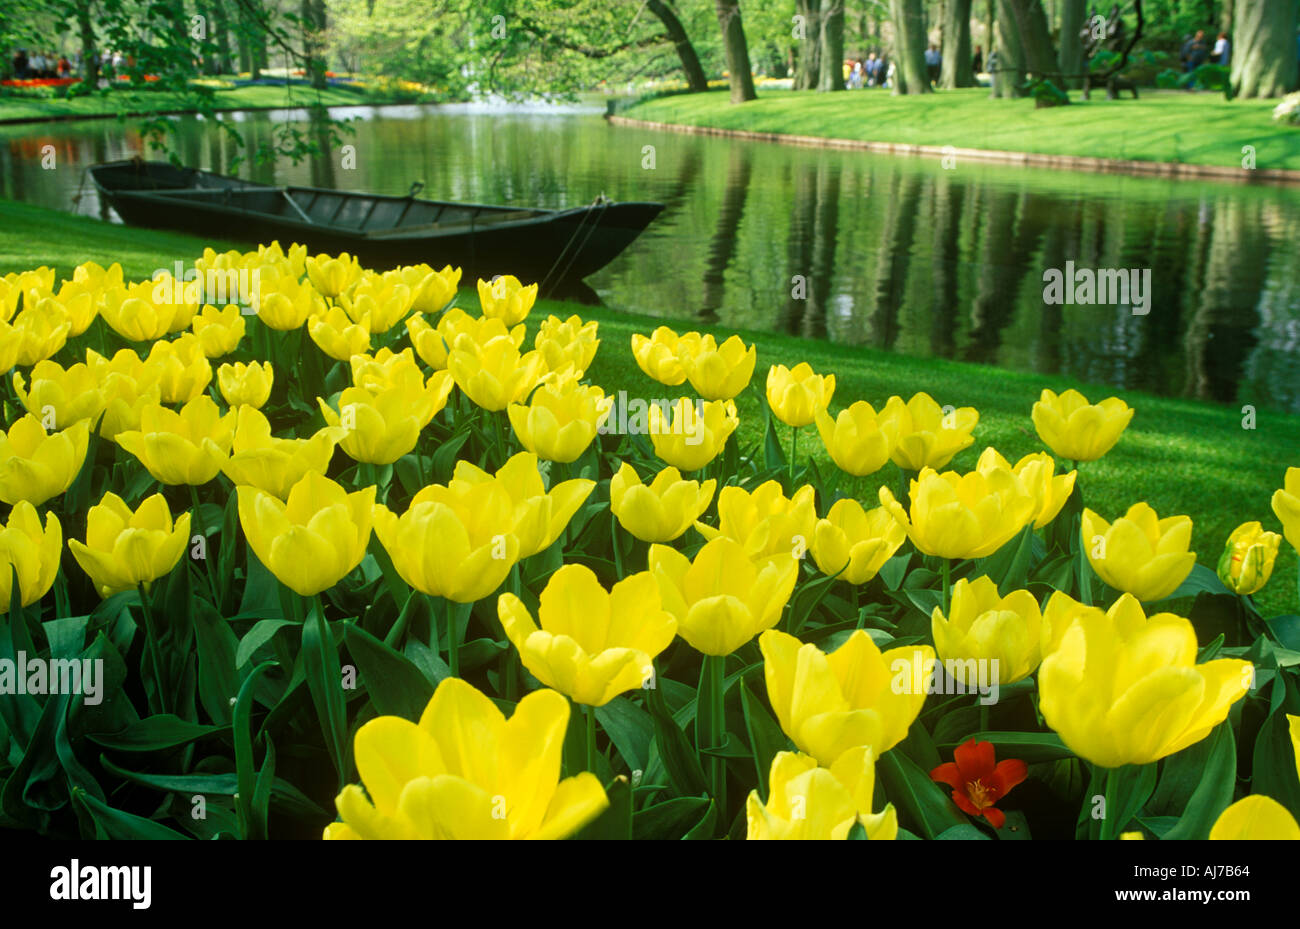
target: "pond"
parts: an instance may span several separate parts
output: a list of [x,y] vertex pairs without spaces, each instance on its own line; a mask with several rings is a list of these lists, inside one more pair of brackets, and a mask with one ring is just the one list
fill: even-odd
[[[587,281],[607,305],[664,317],[775,331],[910,354],[966,360],[1170,395],[1300,413],[1300,188],[1143,178],[802,148],[615,127],[590,110],[451,106],[351,108],[335,114],[354,118],[351,149],[303,163],[244,164],[236,172],[256,180],[404,195],[417,179],[430,198],[559,208],[585,204],[601,193],[618,200],[656,200],[667,208],[629,251]],[[0,196],[117,219],[98,203],[83,167],[96,162],[147,153],[132,120],[0,127]],[[226,174],[238,149],[212,124],[187,116],[176,121],[177,147],[186,163]],[[255,145],[286,120],[304,120],[302,111],[231,114]],[[53,145],[59,169],[42,170],[41,151]]]

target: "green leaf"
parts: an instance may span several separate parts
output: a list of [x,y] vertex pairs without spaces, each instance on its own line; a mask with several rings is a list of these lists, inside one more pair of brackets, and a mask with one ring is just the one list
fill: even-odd
[[363,685],[378,714],[396,716],[413,721],[418,721],[434,692],[434,687],[414,663],[356,625],[349,623],[344,626],[344,639],[350,655],[357,663]]
[[618,776],[604,789],[610,806],[595,820],[578,833],[574,838],[580,840],[631,840],[633,832],[633,818],[632,789],[626,776]]
[[877,765],[877,773],[887,798],[898,809],[900,820],[918,829],[918,834],[925,838],[935,838],[952,827],[969,824],[966,818],[951,800],[947,793],[910,759],[901,753],[891,750],[882,755]]
[[978,828],[968,823],[948,827],[935,838],[939,840],[989,840],[990,837]]
[[764,439],[764,465],[767,469],[783,471],[789,466],[776,429],[776,421],[765,404],[764,408],[767,421]]
[[98,830],[102,830],[104,839],[183,840],[188,837],[155,821],[111,807],[79,788],[74,788],[72,795],[73,803],[82,807],[94,821]]
[[255,684],[264,672],[274,666],[274,662],[264,662],[256,667],[244,681],[236,700],[233,721],[237,785],[236,806],[244,838],[266,839],[266,820],[254,805],[256,791],[254,778],[253,743],[251,725],[252,696]]
[[236,651],[239,643],[229,624],[204,601],[196,601],[194,625],[198,658],[198,690],[200,700],[209,717],[221,724],[227,724],[231,717],[230,698],[236,696],[239,688],[239,679],[237,671]]
[[694,824],[698,823],[712,805],[712,801],[707,797],[679,797],[655,804],[633,814],[633,834],[638,840],[647,839],[654,840],[677,839],[685,835]]
[[650,743],[654,736],[654,722],[650,714],[625,697],[616,697],[603,706],[595,709],[597,720],[631,771],[644,771],[648,767]]
[[235,656],[235,668],[241,668],[251,660],[258,649],[270,641],[278,631],[286,626],[297,625],[290,619],[264,619],[254,624],[239,643]]
[[1028,579],[1034,546],[1034,532],[1032,524],[1025,527],[1018,536],[1008,542],[992,555],[976,561],[972,576],[986,575],[995,581],[1001,594],[1005,596],[1011,592],[1025,587]]
[[682,836],[682,840],[707,840],[713,838],[716,830],[718,816],[716,802],[710,799],[705,813],[698,822],[693,826]]
[[[126,780],[161,791],[179,793],[187,800],[194,794],[208,794],[233,797],[240,790],[237,773],[208,773],[187,775],[153,774],[128,770],[113,763],[106,756],[100,755],[100,763],[108,772]],[[333,816],[283,778],[276,777],[272,789],[272,804],[290,816],[311,821],[329,820]]]
[[346,778],[348,752],[346,726],[346,706],[342,687],[341,668],[336,644],[328,624],[321,613],[319,601],[313,597],[310,606],[310,612],[302,626],[302,651],[306,679],[323,734],[341,786]]
[[790,600],[788,626],[789,634],[797,636],[836,580],[837,576],[832,575],[821,577],[801,585]]
[[790,741],[759,698],[752,693],[747,684],[741,681],[741,700],[752,753],[755,764],[760,795],[768,797],[768,778],[772,761],[778,753],[790,748]]
[[669,777],[679,793],[685,796],[697,796],[707,791],[707,784],[699,758],[690,742],[667,708],[660,687],[646,689],[647,702],[654,724],[656,745]]
[[1231,804],[1235,788],[1237,759],[1235,741],[1231,724],[1225,721],[1203,740],[1166,759],[1157,790],[1147,807],[1154,812],[1164,810],[1178,816],[1177,824],[1160,838],[1179,839],[1207,839],[1211,828],[1221,813]]
[[144,752],[160,750],[186,744],[206,736],[223,732],[225,728],[189,722],[171,714],[159,714],[142,719],[125,729],[114,733],[89,734],[89,739],[99,745],[109,749],[128,752]]
[[[1015,758],[1031,763],[1073,758],[1074,754],[1064,744],[1056,733],[1022,732],[993,732],[981,731],[973,734],[970,738],[993,743],[998,759]],[[950,754],[960,743],[948,742],[936,746],[942,754]]]

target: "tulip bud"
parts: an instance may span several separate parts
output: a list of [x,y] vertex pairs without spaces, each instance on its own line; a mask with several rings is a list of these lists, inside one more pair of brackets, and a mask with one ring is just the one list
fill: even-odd
[[1266,584],[1271,575],[1282,538],[1276,533],[1263,531],[1260,523],[1256,521],[1244,523],[1237,527],[1228,538],[1217,568],[1219,577],[1229,589],[1242,596],[1254,594]]

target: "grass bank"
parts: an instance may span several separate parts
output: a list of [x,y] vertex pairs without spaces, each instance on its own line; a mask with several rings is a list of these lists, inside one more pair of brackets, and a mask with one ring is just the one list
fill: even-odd
[[[145,89],[116,89],[109,92],[68,99],[41,99],[16,96],[0,96],[0,124],[35,120],[84,118],[193,110],[193,101],[175,93]],[[326,106],[372,105],[407,102],[413,98],[411,93],[388,93],[380,88],[367,85],[355,87],[331,86],[318,92],[305,85],[287,86],[247,86],[213,91],[217,110],[275,109],[319,103]]]
[[[1073,382],[1066,379],[937,359],[918,359],[852,346],[762,332],[740,331],[759,351],[754,383],[760,388],[769,365],[807,361],[817,372],[837,375],[834,411],[862,398],[879,407],[889,395],[927,391],[941,403],[976,407],[980,413],[975,445],[955,458],[953,468],[968,470],[986,445],[996,446],[1010,461],[1043,448],[1033,429],[1029,411],[1042,388],[1079,387],[1094,401],[1116,392],[1138,411],[1116,449],[1104,459],[1081,467],[1086,504],[1110,520],[1139,500],[1146,500],[1162,515],[1189,514],[1195,522],[1193,545],[1202,563],[1214,569],[1228,533],[1244,520],[1261,520],[1267,528],[1280,529],[1268,503],[1289,465],[1300,465],[1300,416],[1261,412],[1255,430],[1243,430],[1241,413],[1233,408]],[[31,206],[0,200],[0,274],[47,264],[66,277],[81,260],[120,261],[128,278],[145,279],[157,268],[201,254],[204,244],[220,249],[236,245],[113,225]],[[589,375],[609,393],[626,390],[631,397],[654,398],[674,391],[648,379],[637,367],[628,346],[632,333],[648,333],[665,320],[558,301],[540,301],[530,317],[530,331],[549,313],[599,320],[602,344]],[[1284,543],[1273,580],[1257,598],[1265,616],[1296,611],[1297,555]],[[753,388],[740,397],[742,443],[747,446],[762,440],[761,394]],[[898,474],[892,463],[875,476],[841,482],[841,488],[874,505],[879,484],[896,486]],[[812,452],[823,471],[832,467],[813,429],[803,430],[801,454]],[[472,305],[477,301],[471,288],[461,290],[460,301]],[[703,328],[685,320],[678,328]]]
[[1141,100],[1108,101],[1101,92],[1085,103],[1076,92],[1068,107],[1036,109],[1032,100],[991,99],[986,88],[941,91],[924,96],[894,96],[881,88],[828,94],[770,90],[744,105],[731,105],[725,92],[667,96],[642,102],[620,114],[632,119],[745,131],[916,145],[1241,168],[1244,146],[1253,145],[1258,169],[1300,170],[1300,129],[1271,120],[1275,100],[1224,100],[1220,93],[1144,90]]

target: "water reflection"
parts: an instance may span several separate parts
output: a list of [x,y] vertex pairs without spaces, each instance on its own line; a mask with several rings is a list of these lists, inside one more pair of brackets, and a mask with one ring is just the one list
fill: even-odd
[[[586,203],[602,192],[617,199],[653,199],[667,204],[664,213],[622,258],[587,281],[612,306],[727,326],[759,328],[918,355],[960,359],[1220,402],[1300,411],[1300,197],[1300,191],[959,164],[950,171],[935,162],[747,143],[611,127],[595,116],[411,107],[371,110],[343,142],[355,146],[355,167],[338,152],[299,163],[243,163],[236,171],[253,180],[400,194],[420,179],[429,197],[559,208]],[[0,129],[0,195],[109,218],[82,174],[85,164],[147,153],[131,122],[101,121]],[[1121,305],[1049,305],[1043,299],[1043,272],[1071,262],[1079,268],[1150,269],[1151,303],[1146,316]],[[245,150],[212,124],[189,118],[176,121],[180,154],[188,163],[230,174],[237,154],[258,149],[287,120],[307,121],[305,112],[230,115],[249,136]],[[320,145],[329,146],[328,128],[318,120],[303,127]],[[42,168],[42,154],[52,151],[57,167]],[[654,146],[654,168],[645,166],[647,145]]]

